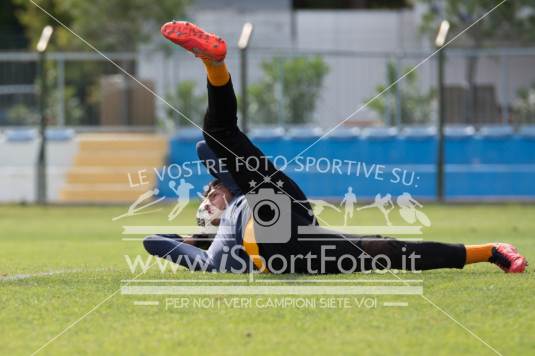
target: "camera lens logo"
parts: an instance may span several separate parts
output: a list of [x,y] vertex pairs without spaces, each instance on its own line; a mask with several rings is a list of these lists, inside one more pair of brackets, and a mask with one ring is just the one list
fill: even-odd
[[255,238],[258,243],[285,243],[289,241],[291,237],[291,200],[286,194],[280,193],[276,193],[273,189],[263,188],[256,193],[251,193],[246,195],[247,202],[252,209],[252,213],[254,221],[254,226]]
[[253,215],[256,223],[260,224],[261,226],[268,227],[274,225],[279,219],[280,215],[280,211],[277,205],[273,201],[269,200],[264,200],[259,202],[254,206],[253,211]]

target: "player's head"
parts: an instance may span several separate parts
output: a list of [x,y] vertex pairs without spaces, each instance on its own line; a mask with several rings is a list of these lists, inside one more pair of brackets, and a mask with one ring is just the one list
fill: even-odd
[[203,194],[204,199],[198,209],[197,214],[197,223],[201,226],[214,225],[218,225],[220,218],[227,206],[227,203],[231,201],[233,197],[240,194],[240,190],[230,173],[221,167],[221,162],[205,141],[201,141],[196,144],[196,149],[201,162],[205,165],[209,172],[215,179],[211,181],[207,188]]
[[226,208],[227,208],[228,202],[232,200],[233,195],[229,189],[218,179],[213,179],[206,188],[203,194],[204,199],[202,200],[197,212],[196,218],[198,226],[219,225],[220,218]]

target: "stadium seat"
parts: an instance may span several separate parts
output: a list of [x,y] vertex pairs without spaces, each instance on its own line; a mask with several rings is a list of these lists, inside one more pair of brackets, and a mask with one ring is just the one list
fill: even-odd
[[399,139],[396,137],[398,133],[398,129],[394,127],[370,127],[362,130],[360,150],[358,160],[371,164],[377,164],[396,163],[400,160],[396,157],[399,153]]
[[321,155],[329,158],[345,160],[358,160],[361,142],[360,137],[360,129],[355,127],[348,127],[340,126],[329,132],[328,129],[325,133],[326,137],[317,143],[316,142],[317,152],[321,152]]
[[532,153],[535,152],[535,125],[527,125],[519,128],[518,133],[516,137],[515,144],[516,142],[515,148],[516,154],[520,159],[520,163],[535,164],[535,155]]
[[356,127],[350,127],[338,126],[333,130],[329,132],[329,130],[326,131],[327,136],[332,139],[353,139],[358,137],[362,133],[361,132],[360,128]]
[[321,129],[317,127],[303,126],[296,126],[288,129],[286,137],[284,138],[285,152],[283,153],[286,157],[291,158],[305,150],[304,155],[318,157],[322,154],[320,148],[316,143],[323,133]]
[[371,139],[384,139],[393,137],[397,135],[399,130],[395,127],[369,127],[362,130],[362,135],[364,138]]
[[401,132],[402,136],[412,138],[427,138],[436,136],[437,130],[435,126],[408,126],[404,128],[403,128]]
[[524,126],[521,126],[518,131],[518,135],[522,137],[529,138],[535,138],[535,125],[528,125]]
[[284,128],[280,127],[258,127],[253,129],[249,132],[249,136],[254,143],[267,155],[279,155],[283,154],[284,150],[284,144],[283,146],[285,132]]
[[487,164],[513,164],[520,159],[515,149],[515,141],[512,136],[514,132],[512,127],[508,125],[487,125],[481,127],[476,138],[477,151],[475,154],[480,158],[480,163]]
[[475,129],[473,126],[467,125],[448,125],[444,127],[444,134],[449,138],[456,138],[469,137],[474,135],[475,133]]
[[514,132],[512,127],[509,125],[486,125],[481,127],[478,134],[483,137],[490,138],[494,138],[511,136]]
[[173,139],[184,140],[195,141],[202,140],[202,132],[199,128],[195,127],[188,127],[184,128],[179,128],[173,138]]
[[300,126],[295,126],[297,127],[292,127],[288,129],[287,136],[290,139],[310,139],[315,138],[315,139],[319,138],[322,134],[323,133],[322,129],[318,127]]
[[75,136],[75,132],[73,129],[65,128],[51,128],[46,130],[46,138],[51,141],[67,141],[71,140]]
[[[75,142],[78,147],[72,163],[68,168],[64,185],[59,193],[59,199],[63,202],[118,202],[133,203],[139,195],[151,188],[159,181],[154,171],[163,165],[168,143],[167,136],[152,134],[90,133],[88,134],[79,134]],[[136,184],[136,176],[142,171],[147,184]]]
[[32,141],[38,137],[38,133],[36,129],[32,128],[19,128],[17,129],[10,129],[6,130],[4,134],[7,142],[27,142]]
[[475,130],[473,126],[461,125],[448,125],[444,127],[445,141],[445,157],[447,164],[467,164],[480,163],[476,153],[475,134]]
[[248,134],[249,137],[253,140],[272,139],[281,138],[284,136],[285,132],[284,128],[280,127],[256,127],[258,128],[253,128]]
[[195,143],[203,139],[203,135],[201,130],[195,127],[180,128],[175,135],[169,140],[169,163],[182,163],[188,161],[194,161],[198,160],[195,148]]
[[436,155],[437,151],[436,146],[437,140],[436,135],[437,131],[435,126],[409,126],[402,129],[399,141],[398,150],[392,154],[393,163],[408,165],[434,164],[436,161]]

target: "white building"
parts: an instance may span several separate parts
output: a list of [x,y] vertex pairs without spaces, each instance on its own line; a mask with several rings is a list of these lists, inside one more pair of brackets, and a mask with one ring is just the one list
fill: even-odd
[[[433,50],[428,39],[422,37],[419,30],[422,7],[393,10],[292,10],[291,0],[262,1],[258,0],[196,0],[189,10],[190,19],[208,30],[219,34],[227,40],[230,48],[227,63],[234,76],[234,84],[238,93],[240,89],[239,72],[239,57],[236,44],[243,24],[248,21],[253,23],[255,28],[250,50],[249,83],[260,79],[262,74],[259,65],[263,59],[270,58],[278,52],[288,53],[293,50],[297,53],[320,53],[329,66],[329,73],[324,82],[324,88],[313,119],[319,126],[330,127],[353,114],[350,120],[365,120],[377,118],[376,114],[366,108],[359,109],[367,100],[375,95],[377,85],[386,84],[386,62],[391,59],[399,64],[400,72],[405,68],[419,65]],[[496,105],[508,109],[518,88],[529,86],[535,79],[535,75],[531,69],[535,63],[535,51],[528,51],[531,55],[502,58],[492,55],[486,55],[480,59],[476,81],[478,85],[491,86]],[[150,45],[147,50],[142,50],[139,59],[139,77],[155,80],[158,94],[164,95],[181,80],[193,79],[199,82],[199,88],[204,87],[205,79],[201,65],[196,61],[191,60],[191,55],[179,49],[174,50],[169,57],[154,51],[154,45]],[[446,86],[465,86],[465,60],[451,51],[446,73]],[[417,72],[423,91],[436,85],[436,62],[434,57],[418,66]],[[159,102],[160,116],[163,108]]]

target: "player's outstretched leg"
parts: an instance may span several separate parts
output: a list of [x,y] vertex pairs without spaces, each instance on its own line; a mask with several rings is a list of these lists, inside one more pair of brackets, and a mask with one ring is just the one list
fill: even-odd
[[499,267],[504,271],[510,273],[519,273],[524,272],[528,264],[526,258],[519,253],[517,249],[513,245],[506,243],[489,243],[491,244],[477,245],[466,245],[466,264],[482,262],[490,262],[497,265]]
[[[389,262],[390,268],[411,270],[413,271],[446,268],[462,268],[466,265],[476,263],[493,263],[507,273],[521,273],[525,271],[528,263],[525,257],[521,255],[513,245],[505,243],[492,243],[477,245],[468,245],[426,241],[413,242],[381,237],[369,238],[361,240],[359,250],[369,257],[386,256]],[[345,241],[337,242],[347,254],[354,248]],[[364,269],[377,268],[377,264],[372,268],[369,264]],[[415,256],[413,261],[410,256]]]

